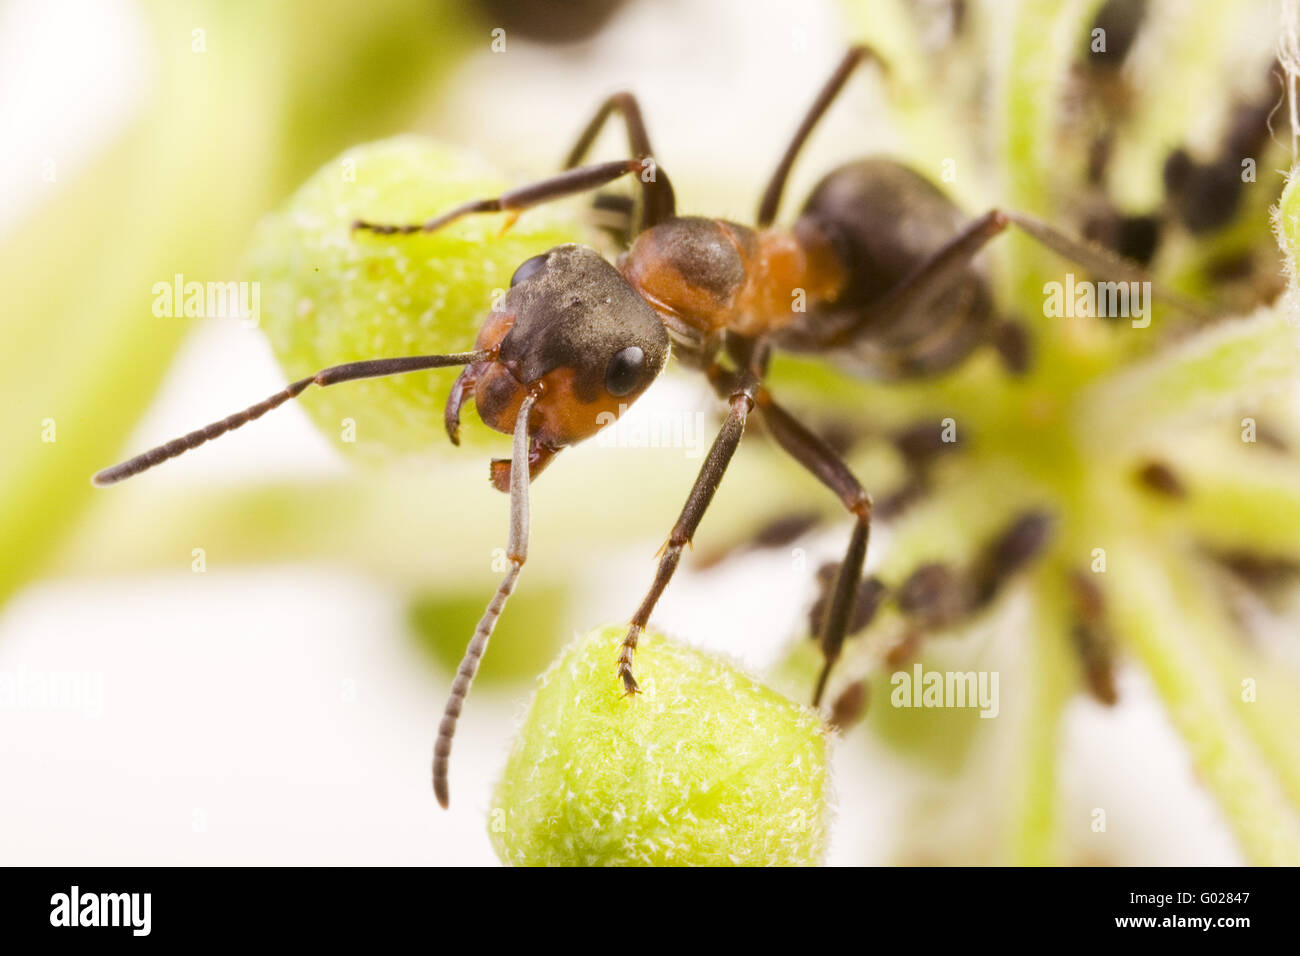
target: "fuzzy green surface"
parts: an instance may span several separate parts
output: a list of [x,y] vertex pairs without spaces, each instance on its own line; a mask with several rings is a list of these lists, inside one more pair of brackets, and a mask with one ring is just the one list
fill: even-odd
[[1300,182],[1293,169],[1281,196],[1274,215],[1277,236],[1279,245],[1285,256],[1284,267],[1288,273],[1294,290],[1297,276],[1296,265],[1300,252]]
[[516,865],[806,865],[820,863],[826,846],[829,818],[826,734],[817,716],[716,658],[649,631],[641,637],[635,669],[643,693],[626,698],[614,672],[623,626],[609,626],[593,631],[567,648],[544,676],[514,744],[489,817],[490,837],[501,860]]
[[[332,365],[365,359],[471,350],[481,322],[521,261],[557,245],[582,240],[582,232],[571,207],[550,205],[525,212],[506,233],[503,214],[473,215],[430,235],[384,236],[350,230],[355,218],[382,223],[420,223],[466,200],[494,196],[515,184],[474,155],[429,139],[407,136],[359,146],[326,164],[258,228],[249,256],[249,274],[261,287],[261,323],[289,380]],[[300,402],[317,425],[341,448],[368,456],[446,446],[442,411],[457,372],[454,368],[348,383],[307,393]],[[469,442],[488,433],[467,407],[463,434]],[[353,422],[353,441],[345,440],[345,418]]]

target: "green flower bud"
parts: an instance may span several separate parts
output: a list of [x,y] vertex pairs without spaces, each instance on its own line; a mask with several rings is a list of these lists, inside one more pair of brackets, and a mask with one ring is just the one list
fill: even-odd
[[635,667],[642,694],[626,698],[614,671],[624,628],[611,625],[592,632],[567,648],[541,679],[496,791],[488,829],[501,860],[519,865],[808,865],[823,859],[829,824],[827,734],[817,715],[762,685],[724,661],[649,631],[641,637]]
[[1296,264],[1300,263],[1300,180],[1297,176],[1300,166],[1292,170],[1274,213],[1274,219],[1278,241],[1285,256],[1285,267],[1291,279],[1293,290],[1300,275]]
[[[373,358],[472,350],[479,325],[521,261],[559,244],[584,239],[572,206],[550,204],[526,212],[504,234],[505,214],[474,215],[428,235],[382,236],[350,229],[355,218],[386,224],[420,223],[467,200],[498,195],[513,184],[473,155],[425,138],[402,137],[355,147],[323,167],[258,228],[250,254],[250,275],[260,283],[260,321],[289,380],[332,365]],[[448,369],[354,382],[311,394],[301,402],[315,423],[343,449],[371,454],[388,450],[406,452],[444,445],[443,408],[457,371]],[[471,442],[490,433],[470,414],[465,416],[464,440]]]

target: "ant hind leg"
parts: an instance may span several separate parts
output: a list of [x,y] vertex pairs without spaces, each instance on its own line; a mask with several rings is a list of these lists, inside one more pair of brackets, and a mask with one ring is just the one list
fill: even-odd
[[[1021,213],[994,208],[971,221],[896,284],[873,310],[877,322],[885,326],[901,315],[924,309],[968,276],[971,262],[995,238],[1012,225],[1049,250],[1107,280],[1149,283],[1153,295],[1196,319],[1207,319],[1209,315],[1204,307],[1152,281],[1146,270],[1104,248],[1068,234],[1034,217]],[[828,346],[844,345],[846,341],[832,340]],[[851,330],[844,333],[844,340],[851,336]],[[1014,351],[1016,343],[1007,343]],[[1014,364],[1015,355],[1008,360]]]
[[1027,214],[1008,210],[999,212],[995,212],[1043,247],[1107,280],[1148,283],[1152,295],[1189,316],[1202,322],[1212,320],[1214,311],[1153,281],[1148,272],[1139,265],[1099,245],[1069,234],[1042,220]]
[[831,671],[840,655],[859,596],[869,537],[872,509],[872,498],[846,464],[832,448],[779,405],[763,389],[758,396],[758,407],[764,423],[775,442],[830,490],[837,494],[855,522],[844,559],[841,563],[820,626],[819,638],[824,660],[814,691],[812,701],[814,708],[820,705]]
[[762,196],[756,216],[756,223],[761,228],[769,226],[775,219],[789,174],[804,144],[821,118],[840,93],[856,68],[867,60],[875,61],[882,70],[888,70],[886,61],[871,47],[860,44],[849,49],[820,91],[806,114],[773,173]]

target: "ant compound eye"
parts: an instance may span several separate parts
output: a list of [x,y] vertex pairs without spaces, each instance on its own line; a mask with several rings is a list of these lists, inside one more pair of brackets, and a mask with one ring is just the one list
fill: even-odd
[[645,355],[639,346],[629,346],[616,353],[611,359],[606,371],[606,388],[613,397],[620,397],[627,395],[637,387],[642,377]]
[[520,283],[529,279],[544,269],[549,253],[543,253],[528,259],[518,266],[512,277],[510,285],[513,287]]

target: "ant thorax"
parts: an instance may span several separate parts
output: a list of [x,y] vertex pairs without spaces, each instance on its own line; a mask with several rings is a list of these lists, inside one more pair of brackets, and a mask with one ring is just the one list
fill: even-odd
[[716,338],[723,330],[749,336],[779,330],[816,305],[833,300],[846,283],[846,269],[829,240],[817,230],[803,225],[797,230],[755,230],[729,221],[692,217],[676,217],[642,232],[618,266],[630,285],[654,308],[676,342],[692,347]]

